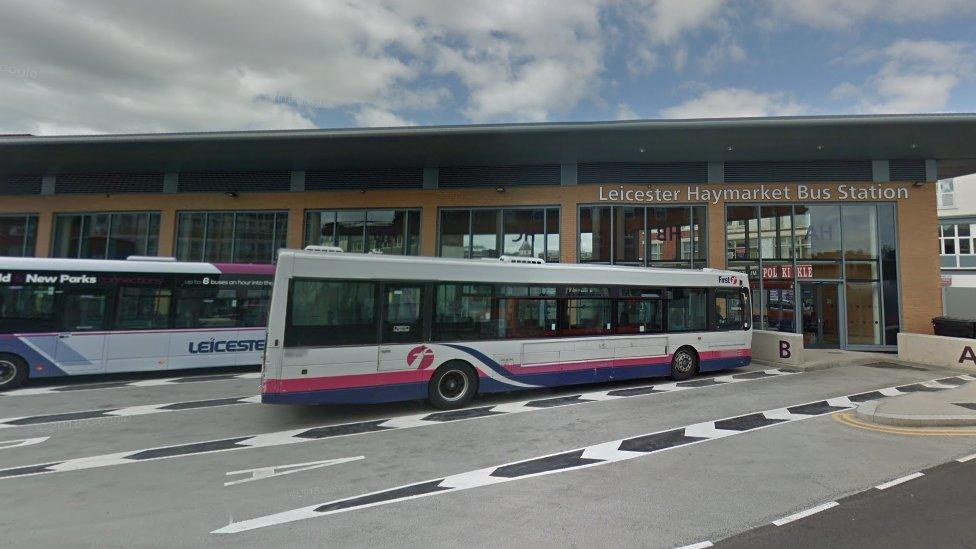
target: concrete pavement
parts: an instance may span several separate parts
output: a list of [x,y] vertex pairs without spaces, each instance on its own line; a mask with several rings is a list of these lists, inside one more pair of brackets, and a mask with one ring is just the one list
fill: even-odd
[[[232,378],[201,383],[170,384],[0,397],[0,418],[42,417],[57,413],[103,410],[132,415],[9,425],[0,429],[0,441],[49,437],[41,443],[0,449],[0,470],[58,463],[57,471],[0,478],[0,501],[11,502],[0,516],[6,547],[171,546],[389,547],[422,544],[428,547],[597,545],[671,547],[735,536],[786,516],[976,451],[976,437],[914,437],[855,429],[831,419],[835,410],[852,410],[854,394],[874,399],[876,389],[911,386],[959,374],[935,370],[852,366],[792,375],[764,375],[755,368],[700,377],[677,391],[668,380],[649,380],[490,396],[473,402],[466,418],[445,418],[419,403],[348,407],[289,407],[247,403],[199,407],[172,407],[173,403],[233,399],[257,392],[256,380]],[[383,504],[350,506],[338,513],[227,534],[212,533],[232,524],[358,498],[450,476],[453,488],[415,498],[403,492]],[[341,425],[360,424],[355,432],[335,434]],[[646,435],[680,430],[680,437]],[[570,456],[579,448],[589,449],[586,455]]]
[[976,426],[976,384],[968,383],[956,388],[942,391],[930,390],[924,385],[912,394],[863,403],[857,408],[856,417],[860,420],[880,425],[887,425],[903,427],[959,427]]

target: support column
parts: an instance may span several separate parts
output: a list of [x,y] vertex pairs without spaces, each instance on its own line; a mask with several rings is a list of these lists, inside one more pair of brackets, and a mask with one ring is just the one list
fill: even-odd
[[52,211],[46,209],[38,212],[37,231],[35,249],[34,253],[36,257],[50,257],[53,237],[53,220],[54,216]]
[[437,237],[438,209],[436,205],[431,205],[432,200],[425,200],[426,205],[421,208],[421,214],[420,254],[424,256],[437,256]]
[[708,267],[720,269],[726,268],[725,231],[725,203],[714,204],[709,202],[707,206],[707,247]]
[[176,231],[177,218],[178,214],[175,208],[170,207],[160,209],[160,221],[159,236],[158,255],[162,257],[176,257],[176,240],[177,236]]

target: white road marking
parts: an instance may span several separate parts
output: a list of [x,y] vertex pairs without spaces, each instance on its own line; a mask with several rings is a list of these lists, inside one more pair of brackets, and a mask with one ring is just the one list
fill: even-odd
[[[205,383],[245,379],[258,379],[262,376],[260,372],[248,372],[225,378],[187,382],[178,382],[181,380],[194,377],[195,376],[185,376],[169,378],[134,381],[121,385],[116,385],[108,387],[97,387],[85,388],[85,384],[75,385],[64,385],[48,387],[30,387],[0,392],[0,397],[11,396],[27,396],[74,393],[84,391],[116,389],[134,387],[147,387],[181,385],[185,383]],[[111,383],[111,381],[92,382],[91,385],[99,385],[103,383]],[[217,373],[215,374],[201,374],[200,377],[206,377],[223,374]]]
[[34,445],[42,443],[49,439],[51,437],[35,437],[37,438],[18,439],[16,440],[0,441],[0,450]]
[[[426,420],[421,419],[444,412],[428,412],[393,418],[366,420],[335,425],[323,425],[259,434],[136,450],[132,451],[58,461],[50,460],[46,463],[0,469],[0,481],[61,472],[192,456],[254,448],[280,446],[362,434],[453,423],[512,413],[552,410],[553,408],[526,406],[532,402],[545,399],[536,397],[526,401],[487,406],[493,414],[464,417],[448,421]],[[734,384],[792,375],[796,373],[773,369],[764,371],[770,377],[735,379]],[[705,389],[724,386],[729,384],[711,384],[700,387],[678,387],[679,390]],[[320,432],[304,436],[299,435],[321,430],[335,432],[326,434]],[[629,398],[652,396],[656,393],[633,395]],[[21,472],[25,468],[38,467],[37,471]],[[389,428],[378,429],[372,428],[375,423]],[[581,400],[578,404],[585,404],[596,400]],[[647,385],[655,389],[659,385]],[[608,391],[621,390],[617,388]]]
[[[182,402],[173,402],[96,410],[88,410],[31,416],[0,418],[0,429],[7,428],[40,426],[75,421],[95,421],[109,418],[139,416],[161,413],[206,409],[237,405],[248,403],[255,403],[260,401],[260,395],[246,397],[229,397]],[[185,405],[203,403],[213,400],[227,401],[237,399],[238,403],[228,402],[209,406],[205,405],[179,407],[178,405]],[[104,415],[72,419],[64,417],[73,414],[84,414],[87,413],[98,413]],[[26,419],[32,419],[37,420],[27,423],[17,423]],[[166,408],[171,406],[178,406],[174,408]]]
[[[811,410],[810,414],[790,414],[788,421],[774,422],[757,422],[754,417],[759,414],[772,416],[783,415],[783,408],[751,413],[644,434],[447,476],[332,501],[229,524],[212,532],[216,534],[237,533],[301,520],[357,510],[414,499],[530,478],[579,470],[642,457],[673,449],[682,448],[738,434],[750,433],[771,427],[823,416],[854,408],[855,404],[845,396],[789,406]],[[779,526],[836,506],[834,501],[777,520],[772,523]],[[849,406],[836,406],[846,401]],[[836,403],[833,407],[827,405],[828,401]],[[720,423],[725,429],[715,428]]]
[[710,540],[701,542],[676,548],[677,549],[706,549],[711,547],[714,545]]
[[964,463],[974,459],[976,459],[976,454],[970,454],[972,455],[965,456],[957,459],[956,461],[962,463]]
[[816,506],[782,518],[772,521],[772,525],[781,526],[832,508],[839,504],[835,501],[832,501]]
[[920,472],[917,472],[912,474],[889,481],[875,486],[876,490],[884,490],[891,487],[898,485],[911,480],[924,476],[924,473]]
[[224,483],[225,487],[289,474],[316,469],[320,468],[364,459],[364,456],[357,456],[353,457],[339,458],[334,459],[292,464],[273,466],[251,469],[227,472],[225,476],[230,476],[250,473],[250,477]]

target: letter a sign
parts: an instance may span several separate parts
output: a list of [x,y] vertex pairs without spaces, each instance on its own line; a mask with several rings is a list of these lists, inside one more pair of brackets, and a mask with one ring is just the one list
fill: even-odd
[[972,361],[975,366],[976,364],[976,355],[973,350],[971,346],[966,346],[963,351],[958,361],[959,365],[963,363],[967,360]]

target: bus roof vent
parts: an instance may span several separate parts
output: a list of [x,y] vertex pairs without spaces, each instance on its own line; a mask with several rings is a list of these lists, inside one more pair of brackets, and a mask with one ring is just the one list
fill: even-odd
[[169,262],[173,262],[177,261],[175,257],[167,256],[146,256],[130,255],[132,256],[127,256],[126,260],[137,261]]
[[525,256],[517,256],[503,255],[498,258],[499,261],[510,263],[527,264],[545,264],[545,261],[541,258]]
[[335,246],[315,245],[309,245],[304,248],[305,251],[313,252],[328,253],[343,253],[343,248]]

